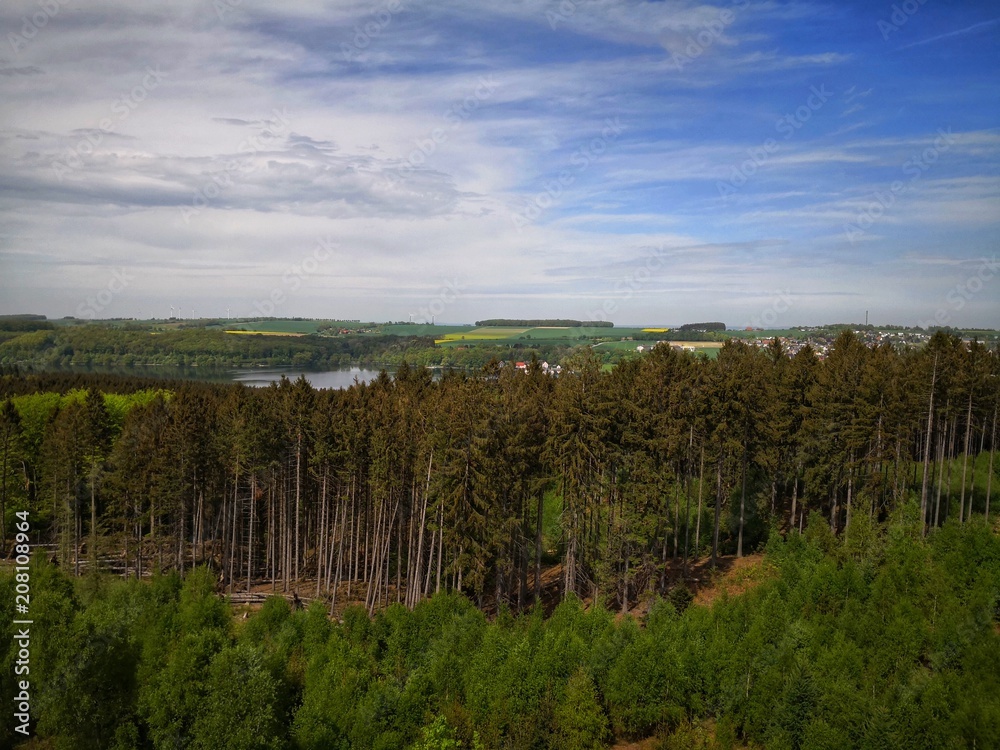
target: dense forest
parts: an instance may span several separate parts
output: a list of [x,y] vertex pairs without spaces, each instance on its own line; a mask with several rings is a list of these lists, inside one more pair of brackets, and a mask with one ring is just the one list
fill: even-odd
[[[40,657],[39,730],[77,747],[467,747],[602,747],[609,739],[662,733],[669,747],[738,740],[776,747],[912,746],[914,737],[942,747],[997,744],[999,547],[990,529],[1000,365],[998,352],[939,333],[919,352],[867,347],[846,331],[826,358],[728,341],[715,361],[661,347],[606,372],[587,349],[570,356],[560,377],[493,363],[475,373],[451,372],[438,379],[416,366],[342,391],[316,391],[303,379],[268,388],[10,373],[0,376],[0,543],[9,551],[13,513],[27,510],[43,559],[35,564],[35,618],[55,623]],[[684,580],[694,562],[766,548],[773,574],[750,595],[711,608],[688,607]],[[307,612],[292,613],[277,599],[244,623],[232,623],[212,594],[261,588],[313,600]],[[544,572],[557,571],[559,607],[548,621],[538,607]],[[661,594],[642,627],[614,618]],[[110,584],[101,569],[133,580]]]
[[[772,535],[756,586],[742,595],[717,599],[711,607],[688,605],[682,596],[656,601],[640,623],[568,596],[547,619],[539,607],[517,617],[504,608],[492,621],[457,593],[441,592],[409,609],[396,603],[372,616],[356,605],[332,622],[322,601],[294,611],[284,598],[272,597],[256,614],[235,616],[215,591],[214,575],[202,566],[181,577],[174,571],[143,582],[88,576],[74,581],[42,558],[32,566],[33,648],[33,747],[74,750],[197,749],[201,750],[458,749],[488,748],[582,750],[607,747],[615,739],[658,737],[647,747],[665,750],[721,750],[725,748],[987,748],[1000,746],[1000,611],[1000,537],[978,516],[961,525],[954,517],[924,538],[917,505],[911,502],[880,527],[860,513],[848,539],[834,537],[826,520],[813,511],[803,534]],[[0,577],[0,654],[12,644],[12,575]],[[13,647],[3,660],[2,699],[11,706]],[[3,747],[14,743],[10,722],[1,722]]]

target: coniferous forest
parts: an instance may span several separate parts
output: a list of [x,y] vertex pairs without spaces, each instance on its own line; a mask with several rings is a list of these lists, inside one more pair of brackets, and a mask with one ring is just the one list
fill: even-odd
[[[559,376],[494,363],[472,374],[411,368],[341,391],[316,391],[303,379],[266,388],[97,376],[3,374],[0,378],[0,506],[3,555],[13,558],[15,519],[31,518],[32,734],[24,748],[595,748],[649,738],[660,748],[1000,747],[1000,543],[996,520],[1000,460],[994,460],[1000,390],[1000,352],[938,332],[920,351],[869,348],[845,331],[826,358],[728,341],[715,361],[661,346],[606,373],[589,349],[567,357]],[[14,575],[5,568],[0,583],[4,702],[14,698]],[[727,562],[756,555],[737,591],[702,604],[692,594],[712,586]],[[273,593],[261,607],[241,607],[239,595]],[[5,710],[2,744],[20,741]]]

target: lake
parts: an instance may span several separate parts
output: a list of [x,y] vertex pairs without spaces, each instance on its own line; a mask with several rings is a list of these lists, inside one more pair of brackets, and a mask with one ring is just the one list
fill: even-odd
[[363,383],[370,382],[378,377],[380,371],[355,367],[351,367],[325,371],[308,371],[299,369],[274,367],[276,368],[255,368],[230,371],[232,380],[256,387],[265,387],[285,376],[293,381],[303,374],[314,388],[339,389],[350,387],[357,381]]
[[196,380],[220,383],[239,382],[254,387],[265,387],[280,380],[283,375],[294,381],[302,374],[315,388],[338,389],[350,387],[355,381],[367,383],[377,378],[381,370],[353,366],[327,370],[310,371],[291,367],[224,368],[216,367],[140,366],[107,366],[94,365],[47,368],[52,372],[98,373],[134,377],[148,377],[168,379]]

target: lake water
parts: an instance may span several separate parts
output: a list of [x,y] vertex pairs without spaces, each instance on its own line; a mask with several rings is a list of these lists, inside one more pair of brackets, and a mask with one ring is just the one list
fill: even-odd
[[73,366],[50,369],[56,372],[68,372],[91,373],[187,380],[196,380],[220,383],[231,382],[240,382],[253,387],[265,387],[280,380],[283,375],[294,381],[302,374],[315,388],[338,389],[350,387],[355,381],[367,383],[377,378],[381,370],[363,368],[355,366],[321,371],[310,371],[289,367],[227,368],[205,367],[149,366]]
[[349,367],[336,370],[324,371],[307,371],[288,368],[256,368],[231,371],[231,380],[255,387],[267,387],[270,383],[279,381],[283,375],[293,381],[303,374],[314,388],[339,389],[350,387],[356,382],[366,383],[370,382],[378,377],[380,371],[355,367]]

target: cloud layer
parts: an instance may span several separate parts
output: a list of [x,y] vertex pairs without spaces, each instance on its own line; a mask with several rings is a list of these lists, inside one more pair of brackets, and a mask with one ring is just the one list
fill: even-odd
[[458,0],[435,2],[151,2],[51,0],[0,4],[0,311],[72,315],[125,268],[130,281],[100,312],[105,316],[164,316],[172,308],[201,315],[249,315],[277,288],[285,301],[274,314],[400,320],[431,302],[450,283],[462,291],[438,319],[459,322],[488,317],[609,317],[619,323],[678,323],[707,317],[742,326],[783,295],[792,301],[778,326],[862,318],[915,325],[945,306],[956,325],[1000,325],[1000,280],[988,280],[956,310],[953,295],[1000,245],[1000,130],[998,24],[985,11],[923,5],[901,25],[888,8],[856,3],[786,5],[748,0],[717,4],[591,0],[523,0],[494,7]]

